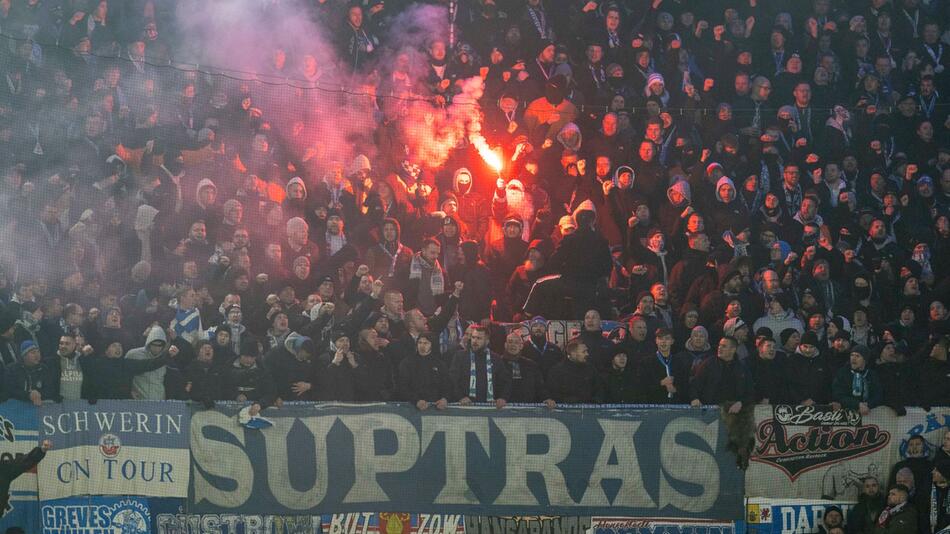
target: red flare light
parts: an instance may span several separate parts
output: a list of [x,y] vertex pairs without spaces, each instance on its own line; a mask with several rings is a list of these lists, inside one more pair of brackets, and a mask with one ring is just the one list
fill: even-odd
[[492,168],[497,173],[501,173],[503,166],[503,162],[501,157],[493,150],[488,145],[484,138],[480,135],[475,135],[471,137],[472,144],[476,149],[480,156],[488,166]]

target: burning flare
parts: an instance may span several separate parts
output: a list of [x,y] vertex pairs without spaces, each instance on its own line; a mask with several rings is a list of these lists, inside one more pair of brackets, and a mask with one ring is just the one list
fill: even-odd
[[486,164],[493,169],[496,173],[500,173],[502,171],[503,165],[502,159],[487,143],[484,137],[479,134],[475,134],[471,136],[470,141]]

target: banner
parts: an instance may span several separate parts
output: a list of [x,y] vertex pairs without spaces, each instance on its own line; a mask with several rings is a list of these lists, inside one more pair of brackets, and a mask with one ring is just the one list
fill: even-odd
[[151,516],[147,499],[136,497],[83,497],[44,501],[41,508],[42,524],[42,534],[97,534],[110,533],[133,534],[149,534],[151,530]]
[[364,534],[465,534],[463,517],[459,515],[425,514],[413,514],[393,512],[373,513],[354,513],[319,515],[220,514],[197,514],[184,512],[184,501],[180,499],[151,499],[153,515],[153,534]]
[[890,469],[905,456],[907,440],[914,435],[921,435],[926,441],[925,453],[931,457],[950,425],[950,408],[934,408],[929,412],[916,408],[908,408],[905,416],[898,416],[890,408],[878,407],[865,416],[850,410],[834,410],[829,406],[799,406],[778,405],[755,407],[755,447],[746,476],[746,493],[750,497],[825,499],[839,501],[856,501],[866,478],[875,477],[885,488]]
[[204,514],[216,513],[309,515],[374,510],[503,516],[538,512],[563,515],[637,515],[697,518],[741,518],[743,511],[743,479],[732,454],[726,451],[726,433],[716,409],[567,410],[451,408],[443,412],[421,412],[407,405],[377,405],[357,406],[318,405],[290,406],[265,412],[275,425],[263,430],[250,430],[236,424],[234,408],[196,411],[191,419],[191,447],[194,473],[190,510]]
[[395,512],[383,512],[381,513],[333,514],[322,516],[323,534],[465,534],[465,522],[463,516],[459,515],[425,514],[414,514]]
[[[37,446],[38,440],[36,409],[33,405],[19,401],[7,401],[0,404],[0,461],[9,462],[24,456]],[[10,498],[5,510],[0,510],[0,533],[10,527],[21,527],[26,532],[37,532],[39,528],[39,512],[36,469],[34,468],[14,480],[10,488]]]
[[[549,320],[547,324],[547,341],[556,345],[563,350],[567,342],[581,333],[583,322],[576,320]],[[513,331],[518,332],[526,342],[530,336],[530,320],[518,323],[505,323],[495,322],[491,323],[491,340],[493,346],[500,346],[504,344],[505,337]],[[626,331],[622,328],[626,324],[615,321],[604,320],[601,325],[604,333],[618,342],[625,338]]]
[[692,519],[649,518],[613,517],[594,517],[588,534],[736,534],[736,523],[729,521]]
[[817,534],[821,525],[825,510],[829,507],[836,506],[841,509],[845,523],[850,510],[856,503],[850,502],[803,500],[793,499],[787,500],[750,499],[747,506],[746,528],[749,534]]
[[189,484],[189,409],[185,403],[170,401],[103,401],[91,405],[84,401],[47,404],[40,408],[40,439],[51,439],[53,447],[39,467],[40,497],[45,500],[82,495],[137,495],[163,497],[186,497]]
[[588,516],[581,517],[565,516],[534,515],[530,516],[495,517],[473,516],[465,516],[465,534],[514,534],[518,533],[549,534],[588,534],[592,524],[592,518]]

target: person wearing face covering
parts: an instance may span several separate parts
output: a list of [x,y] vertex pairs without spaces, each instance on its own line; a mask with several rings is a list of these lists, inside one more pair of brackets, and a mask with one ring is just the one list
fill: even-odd
[[544,96],[531,101],[525,113],[524,118],[529,137],[540,149],[546,149],[553,146],[557,135],[566,124],[574,121],[577,117],[577,109],[575,105],[564,97],[567,87],[567,79],[561,75],[555,75],[548,80],[544,87]]

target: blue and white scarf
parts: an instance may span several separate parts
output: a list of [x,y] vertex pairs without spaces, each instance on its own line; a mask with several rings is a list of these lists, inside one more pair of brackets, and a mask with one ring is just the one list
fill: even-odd
[[[666,377],[672,376],[671,369],[671,358],[664,358],[662,354],[657,350],[656,356],[658,360],[665,369]],[[668,391],[667,394],[668,398],[673,399],[673,393]]]
[[868,397],[867,376],[867,369],[860,371],[852,370],[852,396],[862,399],[862,401],[866,401]]
[[[485,351],[485,366],[487,383],[486,388],[486,402],[494,402],[493,375],[493,367],[490,352]],[[469,398],[475,400],[477,396],[477,382],[476,359],[476,354],[470,350],[469,354],[470,358],[470,369]]]

